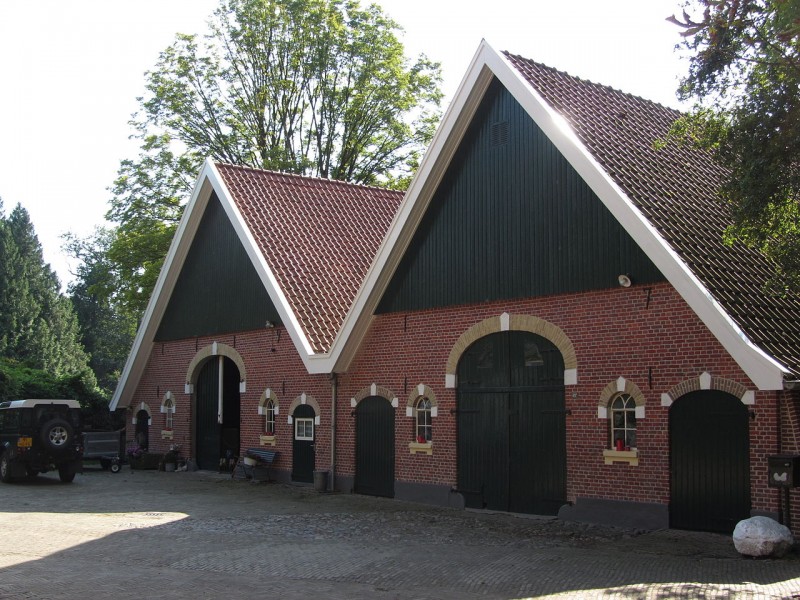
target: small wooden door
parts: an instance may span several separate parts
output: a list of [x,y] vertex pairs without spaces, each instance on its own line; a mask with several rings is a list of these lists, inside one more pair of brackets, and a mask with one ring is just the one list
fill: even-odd
[[354,486],[357,493],[377,496],[394,497],[395,464],[395,412],[389,400],[378,396],[373,396],[361,400],[356,407],[356,469]]
[[746,406],[734,395],[714,390],[700,390],[682,396],[672,404],[669,415],[671,496],[669,509],[671,528],[731,533],[739,521],[750,517],[751,505],[749,463],[749,414]]
[[315,464],[315,414],[313,406],[300,404],[293,413],[293,426],[294,430],[293,447],[292,480],[297,482],[312,483]]

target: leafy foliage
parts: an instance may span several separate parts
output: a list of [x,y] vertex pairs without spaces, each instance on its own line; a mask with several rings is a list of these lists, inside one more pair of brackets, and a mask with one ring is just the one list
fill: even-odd
[[68,235],[66,247],[67,251],[80,260],[75,279],[68,289],[77,317],[80,328],[80,341],[90,356],[89,364],[101,389],[114,390],[135,334],[136,318],[120,309],[115,303],[116,292],[113,288],[113,278],[107,257],[107,251],[112,238],[109,230],[97,229],[93,236],[83,240]]
[[50,398],[73,399],[80,401],[86,428],[105,429],[118,429],[124,426],[124,416],[110,413],[106,396],[96,388],[93,375],[89,371],[79,374],[65,375],[58,377],[47,371],[33,368],[13,359],[0,357],[0,401],[28,398]]
[[728,233],[730,239],[738,238],[759,249],[775,262],[779,274],[774,282],[782,288],[800,289],[800,3],[786,0],[693,0],[685,3],[683,17],[670,19],[683,29],[684,46],[690,53],[690,71],[681,84],[680,95],[683,99],[694,98],[698,103],[694,111],[676,124],[672,132],[675,137],[688,139],[713,153],[728,172],[720,192],[731,208],[734,222]]
[[356,0],[221,0],[204,38],[179,33],[174,43],[161,53],[155,68],[146,75],[146,92],[131,123],[142,147],[138,159],[122,161],[113,189],[113,198],[106,218],[119,225],[107,253],[122,301],[132,313],[141,314],[152,290],[203,157],[234,164],[398,188],[406,186],[439,121],[440,67],[421,55],[414,63],[405,58],[398,26],[374,5],[362,9]]
[[60,286],[56,275],[43,260],[41,247],[27,212],[21,205],[17,205],[8,218],[0,217],[0,355],[22,361],[35,368],[43,369],[57,376],[85,372],[88,358],[78,339],[78,324],[70,300],[60,294]]

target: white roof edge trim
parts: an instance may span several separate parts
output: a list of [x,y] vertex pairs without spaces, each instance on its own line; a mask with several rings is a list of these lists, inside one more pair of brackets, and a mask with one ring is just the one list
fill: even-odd
[[304,362],[315,354],[277,280],[246,223],[223,179],[217,169],[215,164],[211,161],[209,177],[213,177],[214,186],[217,190],[220,201],[262,282],[274,304],[284,324],[288,324],[287,330]]
[[[142,363],[146,364],[148,357],[141,357],[140,353],[145,342],[152,343],[154,335],[152,320],[155,311],[161,301],[166,281],[172,269],[172,265],[182,245],[186,231],[195,212],[195,207],[201,197],[201,193],[204,189],[203,183],[208,176],[209,170],[213,168],[213,163],[207,158],[196,179],[191,197],[185,208],[174,237],[171,243],[139,327],[119,381],[109,406],[110,410],[116,410],[128,385],[135,366],[140,370],[144,368]],[[202,199],[202,205],[206,204],[211,194],[207,193]],[[161,306],[162,314],[168,299],[165,299]],[[194,225],[195,229],[200,219],[195,219]]]
[[782,390],[784,377],[788,370],[750,341],[746,335],[683,261],[571,131],[565,131],[563,117],[546,102],[504,55],[494,52],[487,64],[494,73],[581,176],[664,275],[758,388],[762,390]]
[[[324,370],[314,371],[330,373],[334,371],[339,358],[346,347],[369,298],[407,222],[424,186],[436,165],[440,155],[454,131],[459,118],[482,74],[486,63],[483,57],[487,51],[494,52],[489,46],[486,41],[482,40],[451,102],[446,111],[397,211],[355,298],[332,344],[329,354],[325,356]],[[322,362],[317,368],[322,369]]]

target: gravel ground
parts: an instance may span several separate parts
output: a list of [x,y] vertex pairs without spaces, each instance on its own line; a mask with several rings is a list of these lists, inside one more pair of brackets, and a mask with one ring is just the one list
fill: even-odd
[[290,600],[316,594],[331,598],[523,598],[527,597],[656,599],[675,598],[800,598],[800,557],[796,552],[781,560],[750,560],[737,555],[729,536],[672,530],[644,532],[496,513],[454,510],[348,494],[321,494],[308,487],[238,481],[213,472],[165,473],[125,469],[119,475],[89,469],[68,486],[48,475],[0,488],[0,598],[58,599],[113,598],[250,598],[279,595]]

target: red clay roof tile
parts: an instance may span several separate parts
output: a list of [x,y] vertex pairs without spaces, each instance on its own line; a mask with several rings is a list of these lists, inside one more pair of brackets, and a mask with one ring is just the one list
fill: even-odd
[[329,350],[362,283],[403,197],[403,193],[378,188],[217,163],[217,168],[267,263],[275,276],[314,352],[323,353]]
[[766,285],[773,272],[771,265],[761,254],[738,243],[729,246],[723,242],[723,233],[730,222],[730,213],[716,193],[723,171],[708,155],[688,147],[671,144],[661,150],[654,149],[654,142],[664,137],[680,112],[647,100],[577,78],[525,58],[504,52],[505,56],[549,105],[568,121],[580,141],[634,204],[648,219],[752,342],[787,367],[795,377],[800,376],[800,298],[769,293]]

